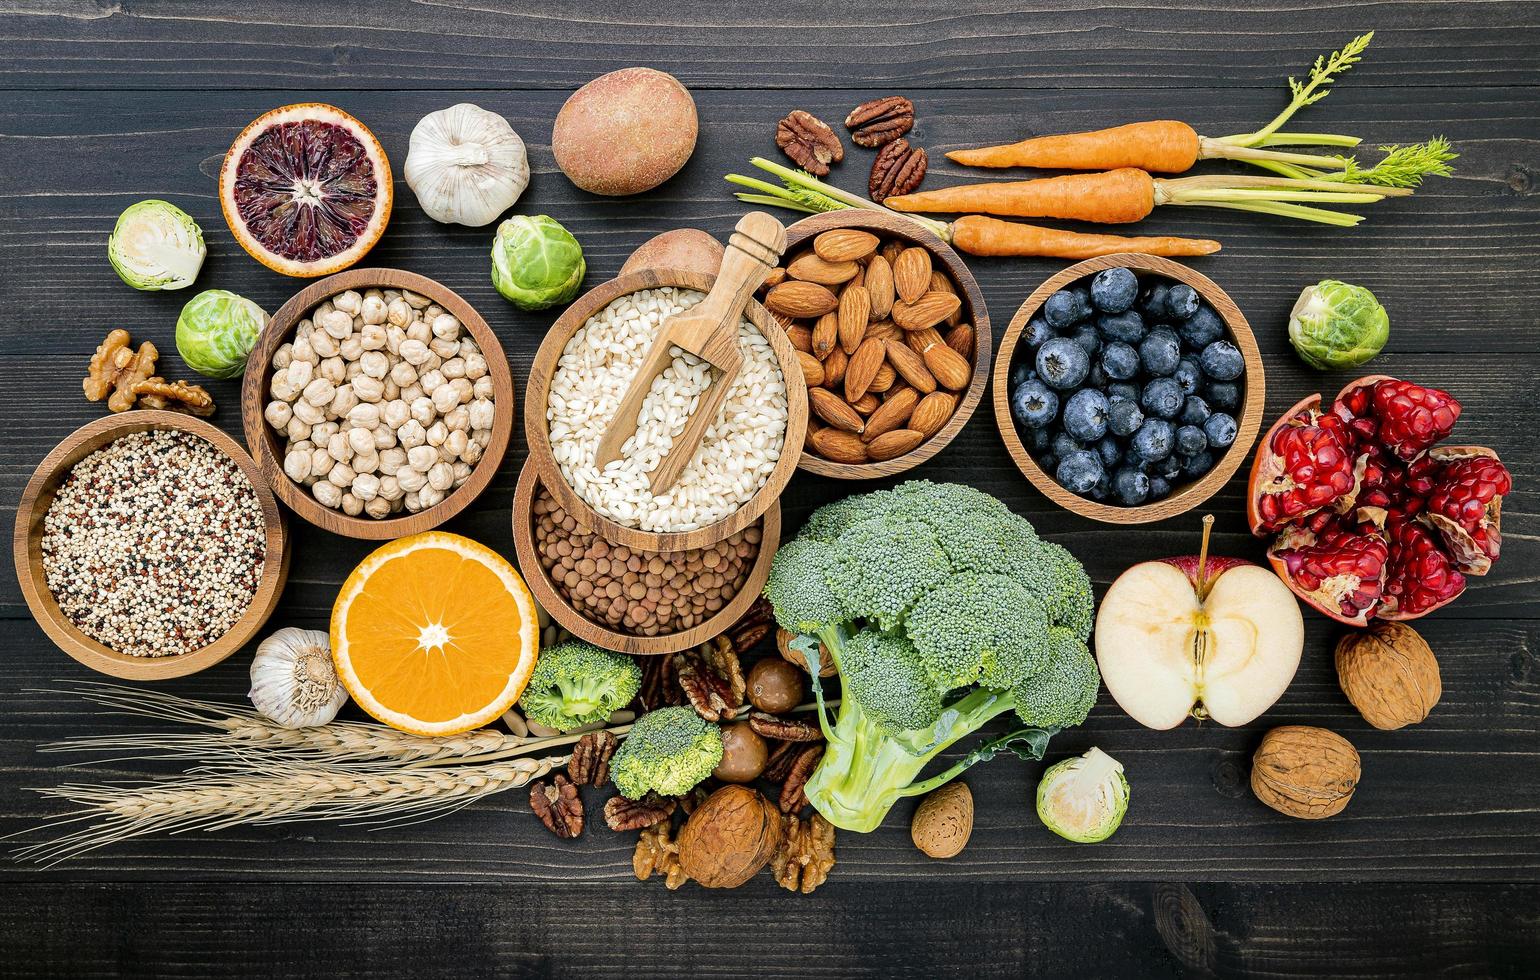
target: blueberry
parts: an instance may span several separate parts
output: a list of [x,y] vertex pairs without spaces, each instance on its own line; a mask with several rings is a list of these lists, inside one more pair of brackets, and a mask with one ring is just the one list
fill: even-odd
[[1093,363],[1087,375],[1085,386],[1089,388],[1101,389],[1105,389],[1111,380],[1107,375],[1105,371],[1099,363]]
[[1084,290],[1076,289],[1062,289],[1050,295],[1043,305],[1042,314],[1048,326],[1056,330],[1062,330],[1090,315],[1091,311],[1088,294]]
[[1140,362],[1147,373],[1153,376],[1170,376],[1180,364],[1180,348],[1177,336],[1164,328],[1153,330],[1141,343],[1139,349]]
[[1101,458],[1093,452],[1082,450],[1073,453],[1060,460],[1055,470],[1055,479],[1062,486],[1074,493],[1084,495],[1090,492],[1105,475]]
[[1057,467],[1058,457],[1050,451],[1036,456],[1036,460],[1040,468],[1048,473],[1053,473]]
[[1192,287],[1182,283],[1171,285],[1165,297],[1165,312],[1171,317],[1178,320],[1185,320],[1193,316],[1199,308],[1200,303],[1198,294]]
[[1144,319],[1137,311],[1128,310],[1121,313],[1100,315],[1097,319],[1097,327],[1102,336],[1109,341],[1120,340],[1134,345],[1142,340],[1147,331]]
[[1106,394],[1112,399],[1120,398],[1137,403],[1141,390],[1134,384],[1122,382],[1113,382],[1106,387]]
[[1012,415],[1020,425],[1032,428],[1040,428],[1051,423],[1057,415],[1059,404],[1058,395],[1038,380],[1029,380],[1016,387],[1013,391],[1010,401]]
[[1019,386],[1036,377],[1031,359],[1016,363],[1012,368],[1009,377],[1009,390],[1013,391]]
[[1097,273],[1092,279],[1090,285],[1090,301],[1094,308],[1105,313],[1119,313],[1129,309],[1133,304],[1138,294],[1138,283],[1135,274],[1127,268],[1110,268]]
[[1029,351],[1034,351],[1055,334],[1040,314],[1030,318],[1022,333],[1021,340],[1026,346]]
[[1168,479],[1157,474],[1149,476],[1149,499],[1153,501],[1162,499],[1170,494],[1172,487]]
[[1144,290],[1139,299],[1139,308],[1147,319],[1160,319],[1165,315],[1169,286],[1163,282],[1156,282]]
[[1197,395],[1189,395],[1184,405],[1183,410],[1179,418],[1180,422],[1187,425],[1201,426],[1211,414],[1211,410],[1204,399]]
[[1204,373],[1212,379],[1221,382],[1232,381],[1240,377],[1244,370],[1245,364],[1243,356],[1233,344],[1224,340],[1216,340],[1203,348],[1199,358],[1199,364]]
[[1208,472],[1213,467],[1215,459],[1212,453],[1206,450],[1196,454],[1182,458],[1181,474],[1185,477],[1191,479],[1197,478]]
[[1143,413],[1135,401],[1115,396],[1110,402],[1108,413],[1108,428],[1114,435],[1127,437],[1137,431],[1144,421]]
[[1162,460],[1153,463],[1150,472],[1167,480],[1175,480],[1181,473],[1182,467],[1180,458],[1173,453]]
[[1203,430],[1193,425],[1181,425],[1176,430],[1175,436],[1177,452],[1186,455],[1193,455],[1208,448],[1208,441]]
[[1041,428],[1029,428],[1024,435],[1024,441],[1030,451],[1034,454],[1046,452],[1052,444],[1052,434],[1046,426]]
[[1168,419],[1176,418],[1181,412],[1185,397],[1176,382],[1169,378],[1155,378],[1146,384],[1140,398],[1140,405],[1147,415]]
[[1124,467],[1116,471],[1112,479],[1112,491],[1119,503],[1126,506],[1137,506],[1144,503],[1150,497],[1151,481],[1147,475],[1134,468]]
[[1240,391],[1238,385],[1228,382],[1213,382],[1208,385],[1204,393],[1207,400],[1213,409],[1229,412],[1234,412],[1240,405]]
[[1089,323],[1085,323],[1071,331],[1067,336],[1082,347],[1088,356],[1095,357],[1101,347],[1101,340],[1095,327]]
[[1086,495],[1092,499],[1098,501],[1104,501],[1109,493],[1110,483],[1104,469],[1103,475]]
[[1178,331],[1183,341],[1191,351],[1199,350],[1223,336],[1224,332],[1223,322],[1211,308],[1205,305],[1200,307],[1189,318],[1179,324]]
[[1131,442],[1131,448],[1145,461],[1156,463],[1167,458],[1174,448],[1174,432],[1170,423],[1161,419],[1147,419],[1133,436]]
[[1084,380],[1089,371],[1090,362],[1088,354],[1081,345],[1070,339],[1059,337],[1045,342],[1036,354],[1036,369],[1041,379],[1051,387],[1062,390],[1077,388]]
[[1113,341],[1102,350],[1101,365],[1108,377],[1124,382],[1136,376],[1140,367],[1140,358],[1138,352],[1128,343],[1121,341]]
[[1190,357],[1182,357],[1171,376],[1183,390],[1184,394],[1191,395],[1197,391],[1202,381],[1202,372],[1196,360]]
[[1064,458],[1074,453],[1086,449],[1083,445],[1068,434],[1061,431],[1054,434],[1051,450],[1057,457]]
[[1209,416],[1202,426],[1209,446],[1218,449],[1223,449],[1228,447],[1233,443],[1237,433],[1237,422],[1231,415],[1223,413],[1216,413]]
[[1094,448],[1103,461],[1105,467],[1112,469],[1122,462],[1123,456],[1123,450],[1121,445],[1113,436],[1105,436],[1095,443]]
[[1083,442],[1090,443],[1102,438],[1106,431],[1109,403],[1105,395],[1096,389],[1085,388],[1074,393],[1066,403],[1063,414],[1064,428],[1069,435]]

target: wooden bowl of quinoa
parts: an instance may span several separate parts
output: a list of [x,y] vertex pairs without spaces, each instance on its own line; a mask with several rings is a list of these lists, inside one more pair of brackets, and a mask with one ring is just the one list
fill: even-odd
[[[189,675],[224,660],[254,637],[272,613],[288,573],[288,542],[281,512],[258,467],[237,442],[207,422],[175,411],[135,410],[98,419],[72,432],[40,462],[21,498],[12,540],[16,572],[31,613],[50,639],[72,658],[100,673],[132,680],[154,680]],[[102,519],[150,501],[164,510],[136,522]],[[130,570],[144,577],[141,586],[123,585],[122,576]]]

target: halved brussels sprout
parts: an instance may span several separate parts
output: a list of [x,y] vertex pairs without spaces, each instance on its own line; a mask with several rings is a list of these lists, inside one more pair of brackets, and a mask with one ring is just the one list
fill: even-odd
[[1038,787],[1036,798],[1037,813],[1044,824],[1055,833],[1071,841],[1082,843],[1095,843],[1110,838],[1120,825],[1129,803],[1129,787],[1121,764],[1094,746],[1082,756],[1065,760],[1046,770]]
[[122,212],[108,240],[108,258],[114,269],[126,284],[141,290],[173,290],[187,287],[195,281],[207,253],[201,229],[189,214],[168,202],[151,199],[132,204]]
[[197,294],[184,307],[177,321],[176,342],[178,352],[189,367],[209,377],[224,379],[234,377],[242,373],[248,356],[269,316],[254,302],[226,290],[212,289]]
[[1382,350],[1388,339],[1390,327],[1388,313],[1367,288],[1335,280],[1323,280],[1304,289],[1291,312],[1288,330],[1290,341],[1301,358],[1309,365],[1321,370],[1355,368],[1367,362]]
[[535,311],[570,301],[577,293],[586,272],[586,265],[580,244],[561,224],[546,215],[528,216],[518,215],[503,221],[498,227],[492,248],[492,282],[502,296],[522,310]]

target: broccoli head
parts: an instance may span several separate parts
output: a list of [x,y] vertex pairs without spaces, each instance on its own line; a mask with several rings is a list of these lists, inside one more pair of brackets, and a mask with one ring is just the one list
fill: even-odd
[[889,730],[919,729],[935,722],[942,708],[941,697],[920,655],[913,645],[903,636],[863,630],[854,635],[845,646],[841,663],[845,672],[844,696],[855,700],[864,712],[880,726]]
[[658,709],[639,718],[611,760],[610,773],[621,794],[629,799],[640,799],[651,791],[663,796],[676,796],[686,792],[708,777],[722,759],[723,743],[720,728],[700,718],[691,708],[681,706]]
[[765,593],[771,599],[778,624],[784,629],[803,634],[813,634],[846,618],[842,604],[829,587],[826,569],[836,561],[833,546],[821,541],[799,537],[782,546],[773,559]]
[[924,659],[934,682],[943,691],[981,683],[994,688],[1008,688],[1040,671],[1049,657],[1048,618],[1042,603],[1017,581],[1007,576],[964,573],[951,577],[917,602],[906,621],[906,632]]
[[1052,652],[1048,667],[1013,689],[1017,715],[1026,724],[1038,727],[1056,729],[1078,725],[1084,721],[1096,700],[1100,685],[1100,675],[1095,661],[1084,642],[1070,628],[1054,627],[1049,630],[1049,642]]
[[1094,596],[1090,580],[1083,566],[1063,547],[1051,542],[1041,542],[1044,566],[1052,571],[1055,577],[1055,587],[1045,601],[1053,625],[1069,628],[1082,640],[1089,640],[1094,620]]
[[562,732],[605,719],[628,704],[638,692],[642,679],[642,669],[632,657],[602,650],[588,643],[574,640],[557,644],[542,651],[518,705],[529,720]]
[[950,576],[952,566],[930,526],[918,521],[877,517],[852,525],[833,542],[834,562],[827,572],[829,586],[851,615],[874,621],[881,629],[893,629],[916,600]]

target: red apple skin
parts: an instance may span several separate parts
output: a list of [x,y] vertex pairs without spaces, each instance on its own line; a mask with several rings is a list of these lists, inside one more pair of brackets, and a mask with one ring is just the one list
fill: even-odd
[[[1210,585],[1226,571],[1237,566],[1256,565],[1257,563],[1241,558],[1218,556],[1209,556],[1206,563],[1205,574]],[[1176,567],[1186,575],[1196,591],[1198,587],[1199,556],[1192,555],[1170,557],[1158,560]]]

